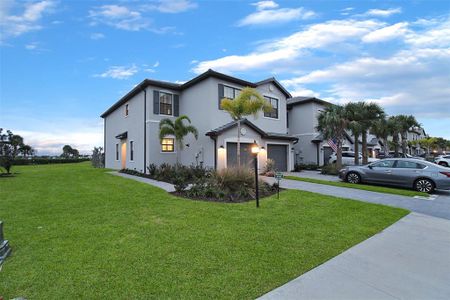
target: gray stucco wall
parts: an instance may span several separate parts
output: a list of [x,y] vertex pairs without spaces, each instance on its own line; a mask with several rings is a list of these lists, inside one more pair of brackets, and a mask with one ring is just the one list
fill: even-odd
[[[245,87],[210,77],[181,92],[150,86],[146,87],[147,96],[146,127],[146,146],[147,152],[146,165],[153,163],[159,165],[163,163],[176,163],[176,153],[162,153],[158,134],[160,120],[164,118],[175,120],[174,116],[154,114],[153,109],[153,91],[156,90],[179,95],[179,114],[188,116],[198,131],[198,141],[190,134],[184,140],[185,147],[179,154],[180,163],[187,165],[203,162],[205,166],[214,167],[214,142],[210,137],[205,135],[209,131],[219,127],[232,121],[228,113],[218,108],[218,83],[241,89]],[[134,140],[134,161],[129,161],[129,153],[127,153],[126,167],[144,172],[143,140],[144,136],[144,92],[141,92],[127,102],[129,106],[129,117],[124,116],[125,103],[105,118],[106,128],[106,168],[121,169],[121,154],[119,160],[115,160],[115,144],[122,144],[114,137],[123,132],[128,131],[127,146],[127,152],[129,148],[129,141]],[[266,132],[287,133],[286,118],[286,96],[273,85],[269,83],[259,86],[258,90],[262,95],[271,97],[279,100],[279,119],[264,118],[263,112],[259,113],[258,117],[248,116],[249,120]],[[236,137],[237,133],[235,129],[232,134]]]

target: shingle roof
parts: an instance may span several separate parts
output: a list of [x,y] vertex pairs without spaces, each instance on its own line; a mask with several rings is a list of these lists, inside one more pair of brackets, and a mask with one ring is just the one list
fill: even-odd
[[[241,121],[241,125],[246,125],[251,128],[257,132],[264,138],[282,139],[287,140],[293,140],[297,142],[298,138],[287,134],[276,133],[270,132],[266,132],[261,129],[247,119],[242,119]],[[237,126],[237,121],[232,121],[208,132],[207,131],[206,135],[212,137],[217,136],[224,132],[225,131],[234,127]]]
[[179,84],[170,82],[147,79],[144,80],[136,86],[128,93],[119,100],[101,115],[102,118],[104,118],[131,98],[136,95],[143,90],[148,86],[154,86],[171,89],[177,91],[181,91],[192,86],[201,81],[207,78],[212,77],[218,78],[224,80],[244,86],[255,88],[260,85],[271,82],[275,85],[289,98],[291,95],[275,78],[271,78],[261,81],[255,83],[247,81],[231,76],[209,69],[209,70],[186,82],[182,84]]
[[295,105],[303,104],[311,102],[315,102],[326,105],[331,105],[333,104],[324,100],[313,97],[297,96],[295,97],[293,97],[287,100],[287,104],[288,108],[289,108]]

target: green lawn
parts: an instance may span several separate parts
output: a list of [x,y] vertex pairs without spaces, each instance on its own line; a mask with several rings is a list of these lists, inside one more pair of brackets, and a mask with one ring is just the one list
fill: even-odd
[[421,196],[428,197],[428,193],[419,192],[412,190],[398,188],[394,188],[374,185],[358,184],[354,184],[346,182],[338,181],[339,182],[318,179],[308,178],[293,176],[284,176],[284,179],[287,179],[307,182],[321,184],[329,185],[333,186],[350,188],[364,190],[376,192],[392,194],[407,196],[413,197],[414,196]]
[[265,293],[309,270],[378,232],[408,213],[404,210],[298,191],[282,191],[279,201],[274,197],[262,200],[260,209],[255,209],[255,203],[228,204],[194,201],[178,198],[152,186],[107,174],[104,169],[93,169],[87,163],[29,166],[13,168],[19,174],[13,178],[0,178],[0,219],[5,220],[5,234],[13,248],[13,256],[7,260],[0,274],[0,293],[6,299],[22,296],[28,299],[155,299],[180,298],[207,299],[211,298],[250,299]]

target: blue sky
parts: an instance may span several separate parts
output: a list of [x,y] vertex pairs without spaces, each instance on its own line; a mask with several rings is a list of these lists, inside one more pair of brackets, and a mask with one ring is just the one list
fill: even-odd
[[183,82],[210,68],[252,81],[274,76],[284,84],[294,95],[315,96],[336,103],[360,100],[372,100],[383,105],[389,114],[414,114],[430,135],[450,138],[450,6],[448,1],[222,1],[175,0],[171,1],[64,1],[49,0],[27,1],[1,0],[0,5],[0,74],[0,127],[7,128],[19,133],[42,154],[59,153],[63,144],[71,144],[87,154],[95,145],[102,145],[103,125],[99,115],[144,78]]

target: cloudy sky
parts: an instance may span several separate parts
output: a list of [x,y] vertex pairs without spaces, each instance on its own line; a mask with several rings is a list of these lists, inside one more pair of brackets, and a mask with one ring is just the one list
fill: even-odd
[[154,1],[58,1],[54,0],[32,1],[0,0],[0,126],[20,134],[42,154],[59,153],[63,144],[71,144],[87,154],[95,145],[103,145],[103,125],[99,115],[144,78],[183,82],[210,68],[252,81],[274,76],[279,80],[295,95],[314,96],[337,103],[360,100],[373,100],[383,105],[389,114],[414,114],[430,135],[450,138],[450,6],[447,1],[249,1],[198,1],[190,0]]

